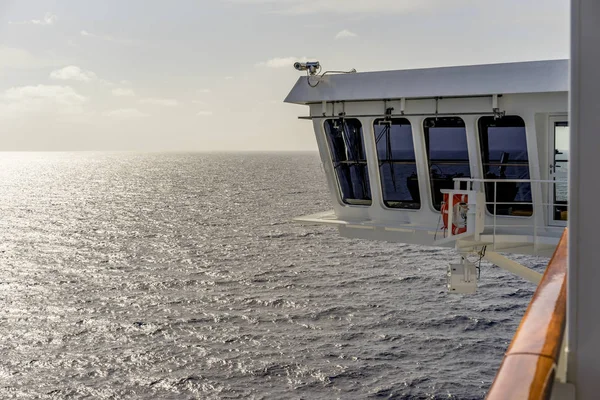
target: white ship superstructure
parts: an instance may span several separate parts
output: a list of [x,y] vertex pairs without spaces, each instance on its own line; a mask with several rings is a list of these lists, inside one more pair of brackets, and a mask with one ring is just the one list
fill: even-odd
[[449,267],[449,289],[465,292],[473,291],[476,283],[473,273],[475,266],[467,261],[469,254],[475,254],[538,284],[541,275],[516,263],[497,252],[551,256],[568,221],[567,184],[569,134],[568,115],[569,60],[542,61],[361,73],[315,74],[300,78],[285,101],[308,106],[310,115],[301,117],[312,121],[331,196],[333,210],[297,218],[300,222],[332,225],[337,227],[341,236],[425,245],[455,247],[462,257]]

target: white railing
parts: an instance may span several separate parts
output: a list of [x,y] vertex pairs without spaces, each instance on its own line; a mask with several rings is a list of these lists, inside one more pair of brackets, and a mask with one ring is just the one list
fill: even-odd
[[[497,242],[498,230],[505,234],[515,235],[514,229],[523,231],[528,236],[532,235],[534,247],[538,242],[540,237],[550,237],[558,239],[566,223],[566,218],[555,219],[557,212],[557,206],[564,210],[568,219],[568,203],[555,201],[557,184],[566,187],[567,182],[563,180],[499,179],[458,178],[454,178],[454,190],[460,192],[469,191],[486,194],[484,205],[484,212],[476,214],[481,215],[484,234],[492,234],[494,246]],[[503,191],[502,184],[530,184],[531,201],[504,201],[499,194],[498,190]],[[523,210],[524,206],[530,206],[530,210],[525,209],[520,215],[510,214],[499,214],[498,211],[510,210],[511,206],[516,210]],[[452,193],[452,190],[444,190],[444,192]],[[493,198],[487,198],[493,193]],[[485,223],[491,219],[491,223]]]

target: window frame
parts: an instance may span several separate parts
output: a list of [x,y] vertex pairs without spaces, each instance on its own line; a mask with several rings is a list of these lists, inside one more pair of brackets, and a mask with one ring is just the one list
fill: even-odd
[[[485,179],[484,166],[484,159],[482,150],[481,135],[481,119],[491,117],[487,115],[480,115],[475,122],[477,151],[479,155],[479,171],[481,179]],[[530,219],[536,217],[535,210],[536,206],[533,197],[533,185],[530,183],[532,199],[531,204],[532,209],[531,214],[526,216],[518,215],[495,214],[488,209],[487,203],[485,209],[486,216],[494,217],[524,219]],[[525,135],[527,154],[527,166],[530,180],[532,180],[531,176],[532,166],[529,155],[529,137],[528,133],[529,129],[525,118],[520,113],[511,113],[500,118],[513,117],[519,117],[523,122],[525,131]],[[486,203],[488,201],[484,183],[484,196]]]
[[[333,177],[337,190],[337,199],[339,204],[344,207],[368,208],[373,205],[373,197],[371,185],[371,177],[369,172],[368,159],[365,142],[365,131],[363,122],[358,118],[339,118],[341,117],[334,118],[330,117],[328,118],[323,118],[321,125],[323,139],[328,150],[327,151]],[[366,176],[368,185],[367,185],[370,197],[369,204],[353,204],[345,201],[339,175],[335,165],[336,162],[333,158],[333,154],[326,128],[327,121],[341,120],[339,119],[352,120],[356,120],[360,124],[362,144],[365,158],[364,161]]]
[[[410,135],[412,142],[412,146],[414,158],[414,163],[417,180],[417,188],[419,195],[418,207],[395,207],[387,205],[390,201],[385,199],[383,176],[381,172],[381,163],[377,146],[376,127],[380,121],[382,122],[387,119],[384,117],[380,117],[373,119],[371,126],[373,130],[371,140],[373,141],[377,166],[377,174],[379,190],[381,197],[380,203],[382,208],[392,211],[400,211],[416,212],[422,210],[423,206],[423,194],[421,190],[419,167],[417,151],[415,143],[415,134],[414,132],[415,126],[411,120],[402,116],[392,117],[390,123],[393,124],[394,120],[405,120],[410,127]],[[418,204],[416,203],[411,203],[405,202],[408,204]]]
[[[430,205],[432,210],[436,213],[441,213],[441,202],[439,210],[435,205],[435,197],[431,171],[431,166],[432,164],[429,153],[430,149],[429,145],[430,141],[428,129],[425,125],[428,120],[453,119],[458,119],[463,122],[465,136],[467,160],[466,161],[466,165],[469,170],[469,176],[465,176],[464,178],[472,178],[474,174],[471,161],[471,156],[469,148],[469,134],[467,129],[467,125],[463,117],[459,115],[451,115],[453,116],[435,117],[424,117],[421,124],[425,155],[427,170],[428,187],[430,194]],[[453,186],[448,189],[454,189],[454,184]],[[464,187],[467,185],[460,185]]]
[[[552,167],[555,161],[556,139],[556,127],[561,125],[569,127],[569,135],[571,135],[568,113],[558,113],[556,114],[550,114],[547,121],[548,133],[547,147],[548,164]],[[567,220],[555,219],[554,204],[556,204],[555,194],[556,186],[555,184],[551,184],[546,193],[548,206],[548,225],[554,227],[559,226],[563,227],[568,225],[568,217]],[[556,178],[555,172],[550,172],[547,179],[552,180]],[[568,198],[565,203],[566,211],[570,208]],[[566,162],[570,164],[570,153]]]

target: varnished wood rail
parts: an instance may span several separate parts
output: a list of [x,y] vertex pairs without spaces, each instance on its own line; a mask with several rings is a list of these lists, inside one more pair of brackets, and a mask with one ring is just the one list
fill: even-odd
[[486,398],[492,400],[549,399],[560,354],[566,320],[567,233],[566,228],[560,241],[537,289],[515,334]]

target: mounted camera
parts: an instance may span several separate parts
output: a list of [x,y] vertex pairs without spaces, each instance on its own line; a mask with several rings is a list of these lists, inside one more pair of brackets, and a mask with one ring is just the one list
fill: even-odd
[[313,62],[298,62],[294,63],[294,68],[299,71],[308,71],[310,75],[314,75],[318,73],[321,68],[320,63],[317,61]]

